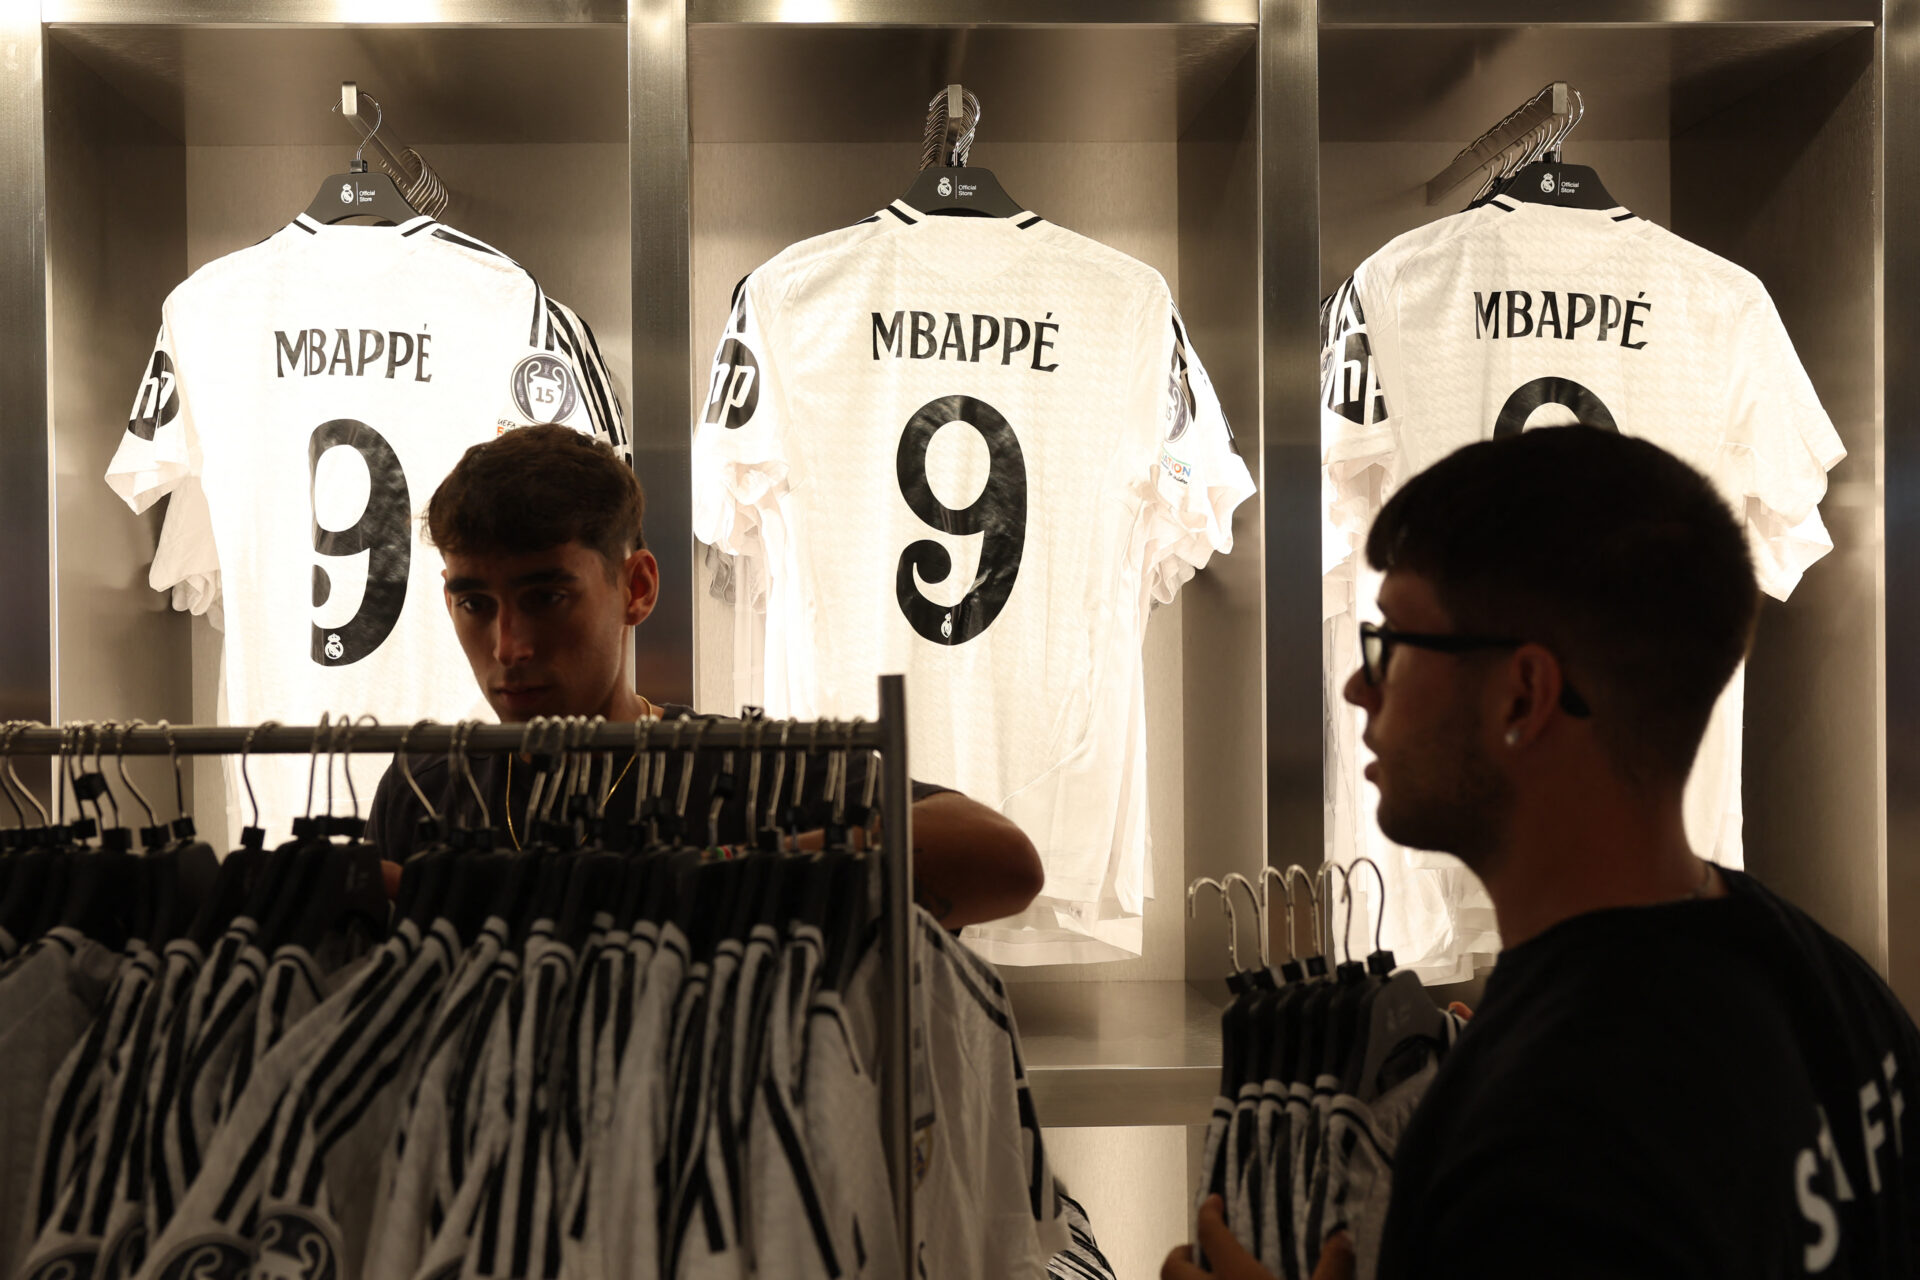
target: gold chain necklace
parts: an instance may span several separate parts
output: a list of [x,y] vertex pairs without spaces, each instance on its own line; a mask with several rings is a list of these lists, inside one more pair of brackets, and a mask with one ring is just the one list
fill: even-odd
[[[509,753],[508,758],[506,786],[507,793],[505,809],[509,834],[516,851],[523,850],[512,820],[512,785],[513,763],[516,753]],[[627,763],[603,797],[600,806],[603,810],[630,771],[633,763],[631,755]],[[656,706],[644,695],[638,695],[644,705],[643,718],[655,719]]]

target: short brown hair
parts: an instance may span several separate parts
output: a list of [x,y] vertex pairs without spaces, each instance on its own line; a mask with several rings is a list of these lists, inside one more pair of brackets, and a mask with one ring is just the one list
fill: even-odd
[[1749,649],[1760,601],[1745,533],[1725,500],[1702,473],[1647,441],[1588,426],[1538,429],[1464,447],[1407,482],[1384,507],[1369,532],[1364,552],[1375,570],[1406,570],[1427,580],[1456,628],[1541,643],[1556,655],[1593,708],[1596,731],[1629,778],[1685,781],[1720,693]]
[[605,443],[566,426],[549,424],[510,430],[498,438],[469,448],[432,496],[426,512],[427,539],[444,554],[522,555],[577,542],[599,553],[615,571],[635,549],[643,547],[644,490],[632,469]]

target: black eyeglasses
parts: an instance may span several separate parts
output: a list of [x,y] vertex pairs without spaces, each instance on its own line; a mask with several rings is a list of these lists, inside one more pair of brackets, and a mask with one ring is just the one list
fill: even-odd
[[[1493,649],[1516,648],[1529,642],[1520,639],[1466,635],[1400,632],[1365,622],[1359,627],[1364,678],[1369,686],[1379,685],[1383,679],[1393,645],[1405,645],[1443,653],[1458,654]],[[1570,684],[1563,682],[1559,702],[1562,709],[1571,716],[1585,718],[1591,716],[1591,708]]]

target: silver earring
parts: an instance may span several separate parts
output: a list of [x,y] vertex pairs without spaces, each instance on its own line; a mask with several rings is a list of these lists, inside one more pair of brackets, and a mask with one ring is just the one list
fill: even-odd
[[1510,747],[1518,747],[1521,736],[1521,731],[1517,726],[1509,729],[1505,736],[1505,742]]

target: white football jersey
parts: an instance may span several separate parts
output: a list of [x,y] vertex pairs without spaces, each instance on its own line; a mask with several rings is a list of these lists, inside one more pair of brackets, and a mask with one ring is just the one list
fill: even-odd
[[[1328,633],[1325,692],[1331,716],[1329,809],[1361,803],[1361,820],[1329,812],[1330,854],[1343,863],[1365,852],[1379,860],[1398,890],[1388,895],[1388,947],[1435,979],[1463,977],[1462,954],[1499,949],[1482,889],[1453,859],[1393,848],[1371,818],[1378,793],[1358,782],[1360,715],[1339,694],[1358,661],[1356,620],[1374,617],[1378,579],[1358,552],[1372,517],[1397,486],[1461,446],[1533,427],[1585,422],[1657,443],[1711,478],[1746,528],[1760,587],[1781,600],[1832,543],[1817,512],[1829,471],[1846,453],[1763,286],[1751,273],[1619,207],[1598,211],[1523,203],[1506,196],[1397,237],[1362,264],[1332,298],[1323,316],[1322,404]],[[1722,696],[1697,758],[1685,801],[1689,839],[1696,851],[1732,868],[1742,864],[1740,787],[1743,669]]]
[[[322,225],[303,215],[259,244],[209,263],[174,289],[163,306],[161,329],[106,481],[137,512],[175,493],[150,581],[197,614],[222,597],[225,635],[222,718],[230,723],[315,723],[323,713],[375,715],[387,723],[472,715],[479,695],[442,603],[439,557],[416,535],[429,498],[467,448],[517,426],[556,421],[596,434],[627,455],[624,423],[606,368],[584,323],[545,294],[527,271],[493,248],[424,217],[393,227]],[[277,832],[306,808],[307,761],[257,756],[247,767],[264,824]],[[231,759],[227,776],[230,830],[253,818]],[[362,805],[369,801],[386,761],[362,756],[352,766]]]
[[[874,716],[876,675],[906,673],[914,772],[1001,809],[1032,836],[1046,865],[1045,902],[1096,905],[1115,882],[1138,884],[1147,855],[1144,822],[1127,820],[1146,803],[1126,756],[1134,709],[1143,698],[1141,640],[1151,600],[1166,601],[1215,552],[1232,548],[1231,513],[1254,487],[1162,277],[1144,264],[1028,213],[1009,219],[926,217],[899,201],[859,224],[794,245],[742,281],[716,357],[693,448],[695,535],[726,553],[747,556],[765,582],[764,700],[772,715]],[[1037,930],[1026,963],[1056,960]],[[1019,962],[1017,945],[996,945],[995,959]]]

